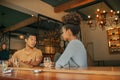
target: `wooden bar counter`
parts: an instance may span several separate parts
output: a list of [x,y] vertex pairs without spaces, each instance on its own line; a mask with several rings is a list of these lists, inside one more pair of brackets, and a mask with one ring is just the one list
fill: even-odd
[[[86,68],[74,69],[57,69],[43,68],[38,67],[34,68],[13,68],[13,72],[12,73],[8,73],[2,74],[4,73],[0,72],[0,80],[120,80],[120,67],[90,67]],[[41,72],[39,73],[34,73],[33,71],[35,70],[41,70]]]

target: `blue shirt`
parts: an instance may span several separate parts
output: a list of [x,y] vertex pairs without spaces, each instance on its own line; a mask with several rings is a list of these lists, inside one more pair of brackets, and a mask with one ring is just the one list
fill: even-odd
[[8,60],[9,58],[9,51],[7,50],[3,50],[1,51],[0,52],[0,60]]
[[68,68],[77,67],[75,68],[83,67],[87,67],[87,58],[86,51],[84,47],[84,46],[81,41],[76,39],[77,40],[73,40],[69,42],[65,50],[56,63],[55,67],[58,68]]

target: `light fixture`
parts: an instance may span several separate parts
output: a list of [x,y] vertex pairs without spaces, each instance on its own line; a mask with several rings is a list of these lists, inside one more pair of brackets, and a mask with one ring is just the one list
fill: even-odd
[[120,26],[117,25],[120,25],[120,11],[116,11],[116,12],[112,10],[111,10],[108,12],[104,10],[97,9],[96,13],[95,11],[96,15],[95,13],[96,17],[94,20],[89,14],[88,17],[87,23],[91,29],[97,29],[95,28],[99,27],[103,30],[107,29],[105,30],[107,30],[120,27]]
[[24,39],[25,38],[24,35],[19,35],[20,40],[21,39]]
[[33,17],[35,15],[32,14],[31,16]]

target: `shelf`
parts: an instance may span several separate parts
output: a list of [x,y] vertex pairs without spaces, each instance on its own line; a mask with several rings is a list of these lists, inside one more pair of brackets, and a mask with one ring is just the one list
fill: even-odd
[[107,36],[113,36],[120,35],[120,34],[116,34],[112,35],[114,34],[110,34]]
[[[120,28],[114,28],[116,29],[112,29],[107,31],[108,43],[109,47],[108,45],[109,49],[109,53],[113,54],[111,53],[115,54],[116,53],[120,53],[120,32]],[[118,48],[119,50],[119,51],[117,50]]]
[[60,51],[59,49],[61,48],[61,44],[60,46],[61,41],[62,41],[60,37],[61,35],[60,34],[60,30],[56,29],[57,30],[48,31],[40,32],[38,38],[39,36],[39,40],[37,46],[40,50],[41,48],[41,50],[43,54],[43,56],[51,56],[49,57],[53,58],[54,54]]
[[112,46],[108,48],[114,49],[119,48],[119,46]]
[[116,40],[108,40],[111,41],[120,41],[120,39]]

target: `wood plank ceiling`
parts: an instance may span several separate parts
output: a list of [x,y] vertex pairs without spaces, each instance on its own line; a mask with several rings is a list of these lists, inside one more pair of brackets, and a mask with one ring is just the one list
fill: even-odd
[[75,11],[79,13],[85,21],[87,19],[87,15],[94,15],[94,11],[95,12],[97,8],[101,8],[101,7],[105,9],[105,10],[109,10],[112,9],[118,11],[116,10],[120,10],[119,4],[120,2],[120,0],[43,0],[41,1],[45,2],[50,5],[54,7],[54,11],[56,12],[67,11],[71,12],[69,11]]
[[[86,20],[87,19],[87,15],[92,15],[92,16],[96,15],[94,14],[97,8],[103,8],[108,11],[109,10],[111,9],[116,10],[120,10],[119,4],[120,2],[120,0],[40,0],[54,7],[54,11],[57,13],[64,11],[67,12],[76,11],[77,12],[82,16],[83,20]],[[43,21],[44,22],[40,25],[42,25],[44,29],[45,27],[46,26],[48,26],[43,24],[43,23],[47,24],[48,24],[48,21]],[[47,27],[46,28],[49,29]],[[55,24],[51,23],[54,24],[52,26]]]
[[70,1],[61,5],[58,6],[54,8],[55,13],[56,12],[59,12],[67,10],[73,8],[87,4],[96,0],[73,0],[71,1]]

